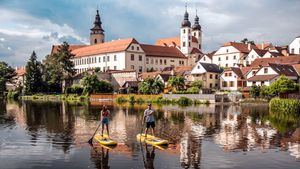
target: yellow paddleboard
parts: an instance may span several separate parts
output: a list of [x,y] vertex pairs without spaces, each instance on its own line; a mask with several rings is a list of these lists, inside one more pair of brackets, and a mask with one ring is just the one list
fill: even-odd
[[112,146],[117,145],[117,142],[108,137],[105,133],[102,138],[101,134],[96,134],[94,137],[95,141],[96,140],[101,144],[107,146]]
[[137,135],[137,139],[138,141],[142,140],[141,141],[146,143],[149,144],[158,146],[159,145],[168,145],[169,143],[168,141],[154,136],[147,134],[147,139],[144,134],[139,134]]

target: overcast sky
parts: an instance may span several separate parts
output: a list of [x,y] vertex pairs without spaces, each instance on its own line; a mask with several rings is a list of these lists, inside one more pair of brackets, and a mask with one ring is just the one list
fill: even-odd
[[239,0],[149,0],[0,0],[0,60],[5,61],[14,66],[19,66],[25,64],[33,50],[37,52],[39,59],[43,59],[45,55],[49,53],[53,44],[59,44],[65,40],[72,44],[88,43],[90,30],[94,19],[97,7],[98,6],[106,37],[106,42],[115,39],[133,37],[142,43],[154,43],[156,39],[168,37],[179,36],[180,23],[181,23],[185,9],[185,3],[188,2],[188,11],[190,15],[190,20],[193,24],[195,15],[197,8],[203,32],[203,43],[204,51],[207,52],[218,49],[222,44],[228,41],[239,41],[245,37],[256,42],[270,42],[276,45],[284,45],[290,43],[294,37],[300,35],[300,0],[253,0],[249,1]]

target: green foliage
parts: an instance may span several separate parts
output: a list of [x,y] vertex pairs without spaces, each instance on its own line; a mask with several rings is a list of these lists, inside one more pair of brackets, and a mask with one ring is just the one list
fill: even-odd
[[274,98],[269,102],[270,111],[276,113],[280,113],[284,115],[291,114],[300,114],[300,100],[290,99],[286,99]]
[[74,94],[81,95],[82,94],[84,89],[82,89],[84,88],[79,85],[73,85],[70,87],[66,88],[66,92],[65,90],[66,94]]
[[96,67],[95,70],[96,73],[100,72],[100,68],[98,67]]
[[105,81],[99,81],[97,77],[98,76],[94,74],[92,75],[86,74],[84,78],[83,78],[81,82],[83,87],[84,87],[83,93],[88,95],[92,93],[112,93],[113,91],[113,86],[109,83]]
[[18,91],[9,91],[7,95],[7,98],[15,100],[19,100],[18,99],[21,93]]
[[117,98],[116,99],[117,104],[118,103],[122,103],[127,102],[126,98],[122,96]]
[[6,63],[1,61],[0,64],[0,96],[2,96],[6,90],[6,83],[10,81],[12,78],[13,77],[16,75],[15,70]]
[[191,85],[193,87],[198,88],[198,90],[202,88],[203,84],[203,81],[199,80],[196,80],[192,82]]
[[292,80],[291,80],[284,76],[282,76],[270,85],[270,93],[277,96],[281,93],[293,92],[297,90],[297,84]]
[[259,97],[260,93],[260,86],[257,86],[255,85],[251,87],[249,93],[252,98],[256,98]]
[[183,90],[185,86],[184,77],[180,76],[172,76],[174,77],[170,77],[168,81],[168,84],[170,84],[174,91],[179,91]]
[[189,94],[199,94],[199,88],[194,86],[189,88],[188,87],[187,92]]
[[129,102],[130,104],[134,104],[135,102],[135,98],[132,94],[130,97],[129,95]]
[[191,99],[185,97],[181,97],[177,100],[177,104],[181,106],[188,106],[194,103],[193,102]]
[[164,84],[158,79],[149,78],[145,79],[141,84],[140,82],[139,88],[139,92],[143,94],[158,94],[162,92],[164,88]]
[[42,92],[44,83],[43,84],[42,75],[42,65],[37,59],[36,52],[35,54],[34,50],[26,66],[25,83],[25,92],[28,96],[29,95],[37,93]]

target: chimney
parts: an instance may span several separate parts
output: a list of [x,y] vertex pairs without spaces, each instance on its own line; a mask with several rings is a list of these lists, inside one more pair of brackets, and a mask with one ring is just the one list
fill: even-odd
[[248,49],[250,52],[251,48],[251,44],[250,43],[246,44],[248,45]]
[[263,51],[264,47],[264,41],[261,45],[261,48]]

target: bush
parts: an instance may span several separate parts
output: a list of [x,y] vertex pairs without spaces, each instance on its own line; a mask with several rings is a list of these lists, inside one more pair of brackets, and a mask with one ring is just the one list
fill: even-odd
[[67,93],[65,94],[74,94],[81,95],[82,94],[84,89],[79,85],[72,85],[71,87],[67,87],[65,92]]
[[135,98],[132,94],[130,97],[129,95],[129,100],[130,104],[134,104],[135,102]]
[[137,98],[136,101],[138,104],[141,104],[145,102],[146,101],[141,98]]
[[270,111],[274,113],[281,113],[283,115],[293,114],[297,114],[300,115],[300,100],[292,99],[286,99],[274,98],[269,102]]
[[116,99],[117,104],[118,103],[122,103],[127,102],[126,98],[122,96],[117,98]]
[[197,88],[198,90],[202,88],[203,84],[204,83],[200,80],[195,80],[197,81],[193,81],[191,84],[191,86]]
[[192,94],[199,94],[199,88],[197,87],[191,87],[187,89],[187,93]]
[[7,95],[7,98],[11,99],[18,100],[19,96],[20,96],[20,92],[18,91],[9,91]]
[[181,106],[188,106],[192,104],[194,102],[190,99],[185,97],[180,97],[177,101],[177,103]]
[[249,93],[252,98],[256,98],[259,97],[260,93],[260,87],[255,85],[253,86],[252,86],[249,92]]

